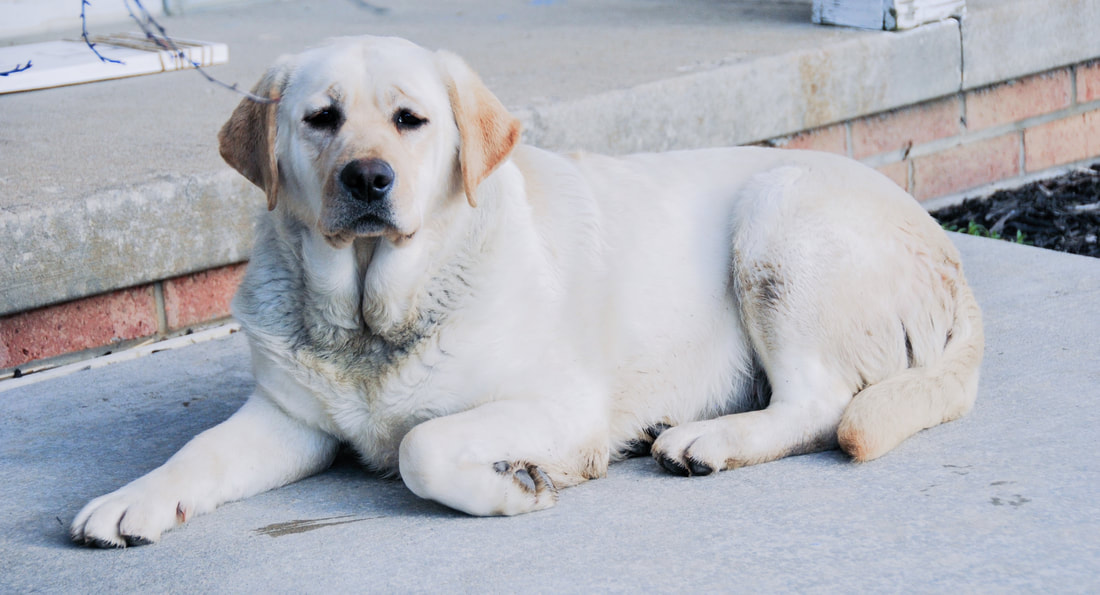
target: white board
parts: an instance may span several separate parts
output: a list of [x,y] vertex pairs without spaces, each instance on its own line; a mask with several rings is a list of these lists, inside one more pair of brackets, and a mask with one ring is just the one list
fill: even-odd
[[40,89],[192,68],[192,61],[203,67],[228,62],[228,48],[225,44],[179,39],[172,40],[184,54],[182,60],[175,52],[161,48],[141,34],[124,33],[91,38],[97,50],[106,57],[123,63],[102,62],[82,40],[64,40],[0,47],[0,72],[6,72],[30,62],[31,66],[25,70],[0,77],[0,94]]
[[812,17],[814,23],[874,29],[896,30],[913,28],[922,24],[941,20],[952,17],[961,17],[965,12],[965,0],[813,0]]

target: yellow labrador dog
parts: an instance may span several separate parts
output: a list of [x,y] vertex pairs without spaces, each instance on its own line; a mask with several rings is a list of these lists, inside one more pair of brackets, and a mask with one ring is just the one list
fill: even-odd
[[852,160],[815,152],[738,148],[610,157],[584,154],[564,156],[518,144],[521,127],[464,62],[448,52],[431,52],[399,38],[345,39],[278,61],[254,89],[278,103],[242,102],[219,134],[224,159],[266,192],[269,209],[233,308],[250,339],[257,389],[235,416],[196,437],[161,467],[84,507],[71,526],[76,543],[119,547],[154,542],[167,530],[220,504],[284,485],[327,468],[341,442],[352,446],[370,468],[399,475],[414,494],[474,515],[512,515],[552,507],[559,489],[605,475],[610,461],[646,451],[674,475],[702,475],[838,446],[858,461],[875,459],[917,431],[964,415],[974,401],[984,342],[979,309],[963,276],[958,253],[931,217],[892,181]]

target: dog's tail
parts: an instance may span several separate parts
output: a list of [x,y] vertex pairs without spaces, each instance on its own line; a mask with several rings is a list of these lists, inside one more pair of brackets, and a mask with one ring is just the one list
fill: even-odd
[[840,447],[857,461],[868,461],[881,456],[918,431],[959,418],[970,410],[976,397],[980,364],[983,356],[984,338],[980,310],[969,287],[963,283],[959,286],[953,323],[942,356],[925,366],[910,368],[866,388],[855,395],[843,414],[837,433]]

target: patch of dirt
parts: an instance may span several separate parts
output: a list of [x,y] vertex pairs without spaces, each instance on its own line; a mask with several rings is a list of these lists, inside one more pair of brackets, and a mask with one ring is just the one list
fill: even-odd
[[1076,170],[1060,177],[1037,181],[1017,188],[998,191],[985,198],[968,199],[957,205],[943,208],[931,213],[945,228],[995,238],[1021,242],[1039,247],[1100,258],[1100,164],[1094,164],[1088,168]]

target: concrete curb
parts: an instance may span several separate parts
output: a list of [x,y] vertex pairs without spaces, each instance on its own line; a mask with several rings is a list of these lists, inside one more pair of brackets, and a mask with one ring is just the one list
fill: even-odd
[[10,255],[9,268],[0,269],[0,285],[4,286],[0,315],[31,309],[50,302],[59,302],[246,260],[252,247],[253,223],[263,199],[260,192],[235,172],[224,170],[213,174],[173,178],[95,194],[81,200],[65,201],[13,214],[0,212],[0,254]]
[[1043,71],[1100,56],[1100,38],[1094,34],[1100,24],[1100,3],[1074,0],[1035,1],[1031,0],[970,0],[961,28],[963,55],[963,89],[971,89]]
[[749,60],[697,74],[677,77],[521,112],[527,125],[527,141],[536,145],[560,150],[581,149],[612,154],[752,143],[928,100],[959,91],[961,69],[956,21],[933,24],[903,33],[854,33],[849,37],[820,48],[792,51]]

